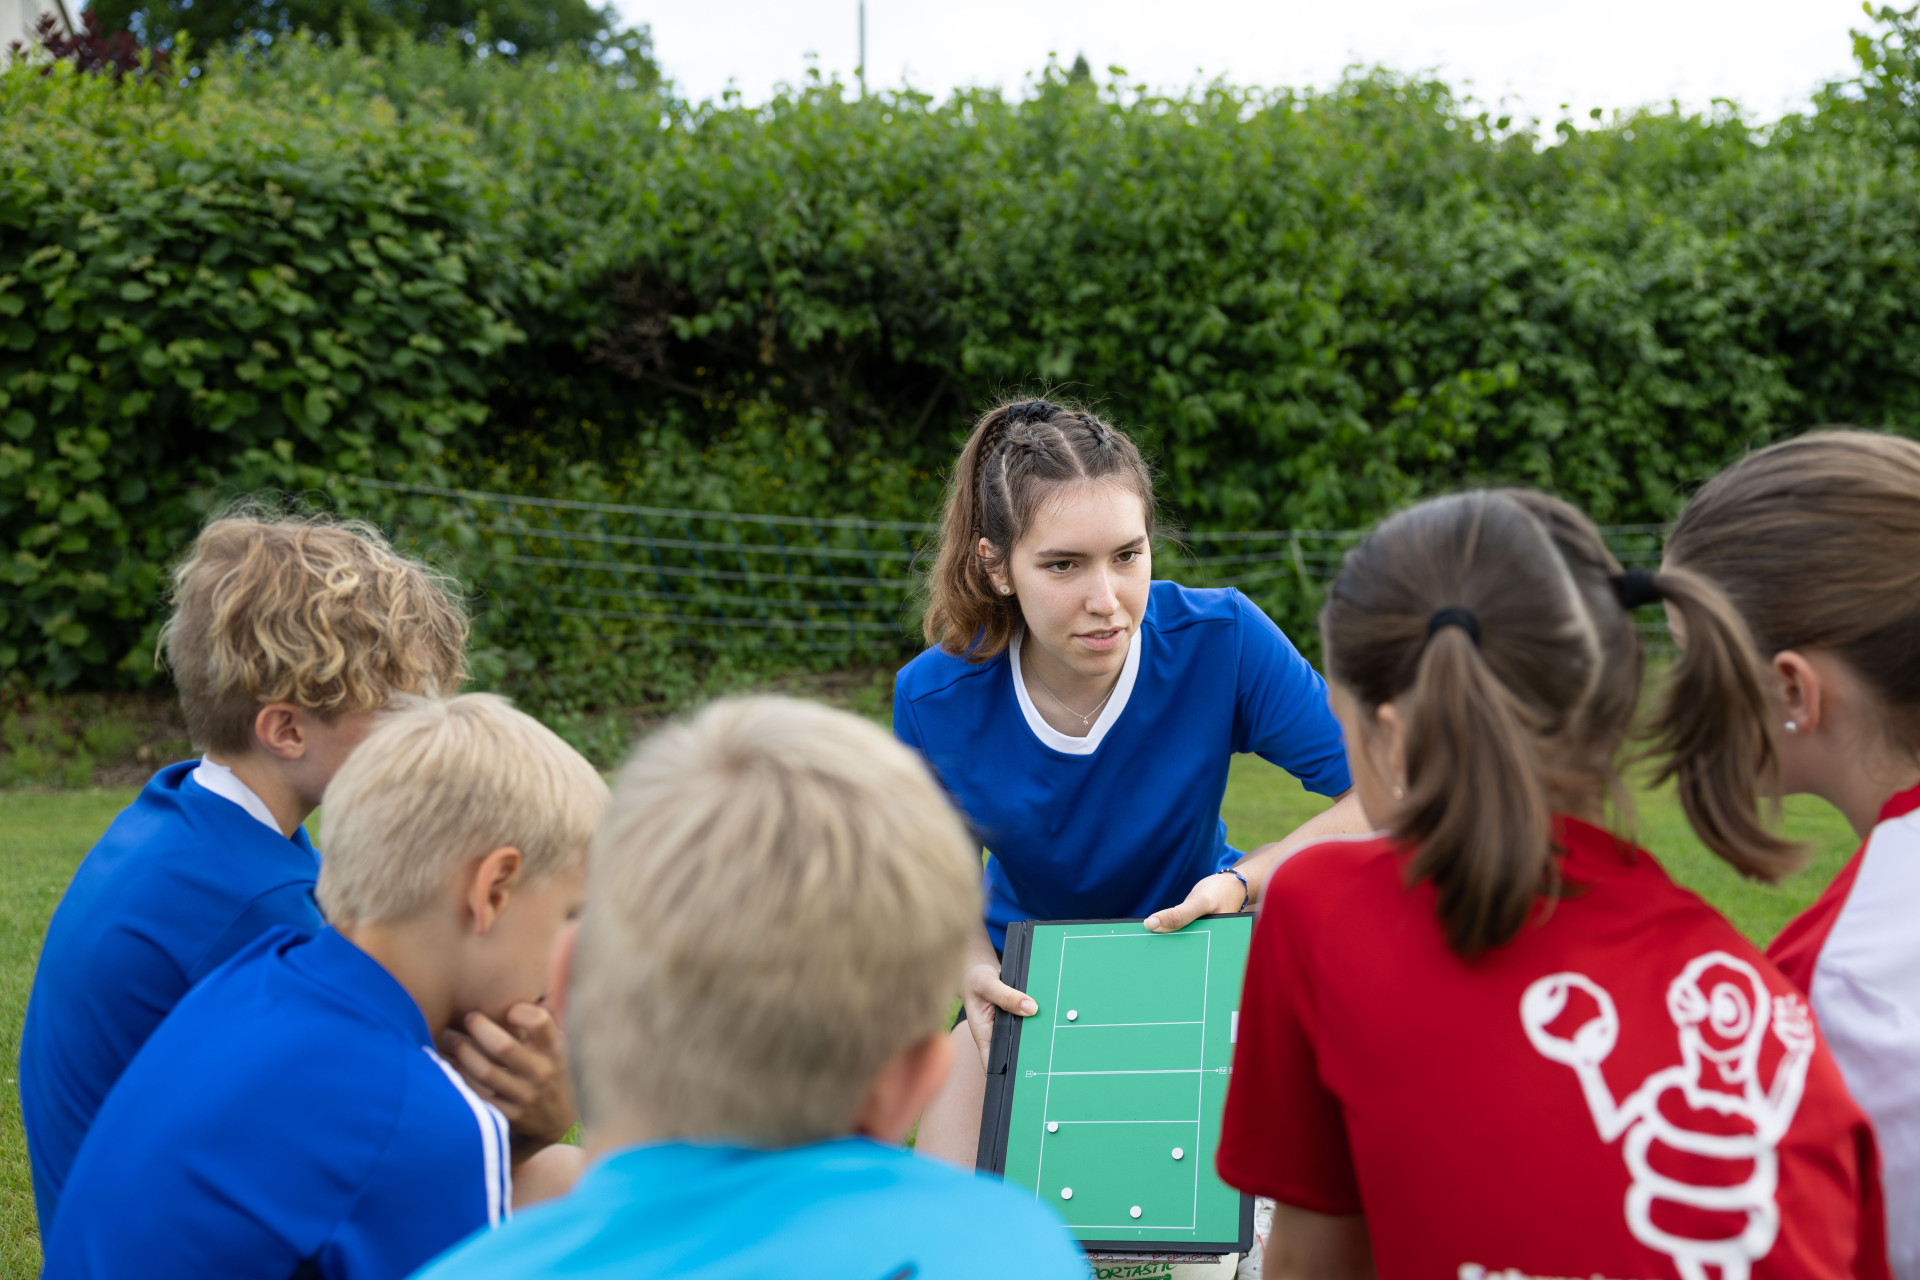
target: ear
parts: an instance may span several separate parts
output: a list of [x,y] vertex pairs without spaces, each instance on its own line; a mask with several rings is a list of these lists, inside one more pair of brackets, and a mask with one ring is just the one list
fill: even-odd
[[997,593],[1005,595],[1010,584],[1004,561],[1000,560],[997,548],[984,536],[977,540],[976,553],[987,568],[987,575]]
[[1779,686],[1777,691],[1783,721],[1793,721],[1799,733],[1811,733],[1819,725],[1825,700],[1825,692],[1819,672],[1815,665],[1797,651],[1786,650],[1774,655],[1771,665]]
[[854,1131],[889,1145],[901,1144],[910,1126],[946,1082],[953,1065],[952,1039],[946,1032],[939,1032],[911,1045],[890,1058],[873,1080],[854,1122]]
[[256,714],[253,727],[256,744],[264,753],[285,760],[298,760],[304,757],[309,746],[307,731],[312,714],[288,702],[282,701],[264,705]]
[[566,923],[556,937],[549,954],[547,994],[544,1004],[563,1033],[580,925],[578,919]]
[[514,884],[523,862],[522,852],[511,845],[495,849],[469,864],[463,892],[464,905],[475,934],[486,935],[503,912],[512,895]]
[[1392,702],[1385,702],[1376,709],[1376,733],[1370,736],[1368,747],[1380,776],[1395,786],[1404,787],[1406,776],[1406,722]]

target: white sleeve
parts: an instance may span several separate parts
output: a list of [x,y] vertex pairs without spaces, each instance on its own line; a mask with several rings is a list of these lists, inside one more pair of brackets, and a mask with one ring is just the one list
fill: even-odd
[[1920,810],[1880,824],[1870,836],[1858,878],[1817,962],[1810,994],[1816,1017],[1851,1093],[1873,1123],[1880,1146],[1889,1228],[1889,1255],[1895,1280],[1920,1280],[1920,929],[1913,923],[1920,914]]

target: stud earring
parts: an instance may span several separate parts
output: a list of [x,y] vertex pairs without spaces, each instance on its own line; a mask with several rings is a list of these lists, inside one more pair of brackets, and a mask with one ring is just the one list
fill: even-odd
[[1393,788],[1393,793],[1394,799],[1399,800],[1404,798],[1404,788],[1397,784]]
[[1798,730],[1797,721],[1789,720],[1785,722],[1783,727],[1788,734],[1797,734]]
[[1001,585],[998,589],[1002,595],[1011,594],[1011,587],[1007,585]]

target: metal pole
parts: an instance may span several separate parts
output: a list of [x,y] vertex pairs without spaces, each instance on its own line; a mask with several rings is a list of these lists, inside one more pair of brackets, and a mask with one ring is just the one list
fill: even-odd
[[856,73],[862,96],[866,96],[866,13],[865,0],[858,0],[858,58]]

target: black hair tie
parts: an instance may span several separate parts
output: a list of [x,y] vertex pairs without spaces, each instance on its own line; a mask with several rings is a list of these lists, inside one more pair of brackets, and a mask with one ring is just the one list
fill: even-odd
[[1627,570],[1613,580],[1613,585],[1617,598],[1623,609],[1630,612],[1643,606],[1661,602],[1665,598],[1655,583],[1655,574],[1647,569],[1635,567]]
[[1436,611],[1430,616],[1425,633],[1429,639],[1438,631],[1449,626],[1457,626],[1465,630],[1474,644],[1478,646],[1483,638],[1479,621],[1473,612],[1463,607],[1449,606]]

